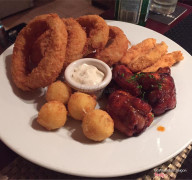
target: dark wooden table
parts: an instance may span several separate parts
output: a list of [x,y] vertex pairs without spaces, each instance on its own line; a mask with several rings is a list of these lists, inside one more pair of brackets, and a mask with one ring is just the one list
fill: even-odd
[[[180,6],[183,6],[187,8],[187,11],[173,23],[170,25],[169,26],[152,20],[150,19],[147,20],[146,27],[153,30],[163,34],[173,27],[179,22],[181,21],[191,13],[192,13],[192,6],[187,5],[179,3]],[[4,145],[2,141],[0,139],[0,170],[6,166],[17,157],[19,156],[11,150],[5,145]],[[192,168],[192,152],[186,160],[184,160],[188,163],[184,163],[184,168],[186,168],[189,170],[191,170]],[[179,175],[179,179],[192,179],[192,172],[190,171],[190,172]],[[103,17],[106,19],[112,19],[112,12],[109,11],[101,15]],[[0,44],[0,56],[6,48],[5,47],[3,48]]]

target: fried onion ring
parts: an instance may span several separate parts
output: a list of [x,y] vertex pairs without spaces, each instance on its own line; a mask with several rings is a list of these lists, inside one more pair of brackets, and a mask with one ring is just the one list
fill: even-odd
[[[67,33],[66,28],[63,22],[58,15],[54,14],[46,14],[48,15],[43,15],[35,17],[34,19],[30,21],[28,25],[24,28],[21,31],[17,37],[13,50],[13,54],[11,66],[11,71],[13,80],[17,87],[25,91],[27,91],[41,87],[44,87],[55,81],[61,71],[63,67],[65,56],[66,47],[67,41]],[[36,68],[33,69],[31,73],[28,73],[26,68],[29,58],[30,50],[32,46],[34,41],[42,34],[49,29],[50,33],[46,49],[43,57]]]
[[[84,30],[78,22],[72,18],[64,19],[65,18],[62,19],[66,26],[68,34],[68,38],[67,42],[66,53],[64,64],[64,68],[68,67],[66,66],[68,65],[75,60],[82,58],[84,54],[84,50],[87,40],[86,34]],[[32,48],[31,55],[31,60],[34,65],[37,65],[43,56],[44,53],[46,49],[49,38],[49,31],[47,31],[41,35],[35,42]]]
[[88,35],[88,48],[96,49],[100,49],[104,48],[107,43],[109,34],[109,28],[107,24],[104,19],[97,15],[84,15],[86,16],[82,16],[78,18],[77,19],[77,20],[81,26],[85,28]]
[[108,64],[110,66],[111,66],[121,60],[122,58],[125,54],[128,48],[128,44],[130,44],[130,43],[126,36],[120,28],[113,26],[109,26],[110,30],[109,31],[109,38],[108,42],[106,46],[103,50],[97,52],[95,55],[96,58],[101,60]]
[[67,18],[69,19],[63,19],[63,21],[66,25],[68,34],[68,40],[66,52],[66,56],[64,64],[64,68],[69,64],[75,60],[82,58],[84,54],[84,49],[87,41],[87,37],[85,32],[84,30],[78,22],[72,18]]

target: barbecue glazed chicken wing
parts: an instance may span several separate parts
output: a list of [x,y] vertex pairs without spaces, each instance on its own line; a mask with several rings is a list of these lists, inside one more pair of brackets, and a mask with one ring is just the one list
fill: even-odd
[[142,100],[133,96],[129,93],[128,93],[124,91],[119,90],[115,91],[110,95],[108,100],[107,111],[110,115],[114,121],[115,128],[129,137],[140,133],[146,129],[152,122],[154,118],[152,113],[151,112],[152,109],[151,106]]
[[133,74],[126,66],[122,65],[116,65],[113,70],[113,79],[115,82],[119,87],[118,88],[130,93],[131,95],[139,97],[143,99],[152,106],[152,112],[156,115],[160,115],[167,111],[168,110],[175,108],[176,104],[176,93],[174,81],[170,74],[171,72],[169,67],[161,68],[158,71],[154,72],[141,73]]
[[113,77],[113,79],[116,83],[117,84],[124,90],[129,92],[130,93],[134,96],[139,96],[141,93],[141,89],[138,88],[139,86],[138,82],[134,80],[136,76],[125,66],[123,65],[116,65],[113,69],[112,73]]
[[[160,68],[157,72],[153,72],[141,73],[133,74],[126,66],[122,65],[116,65],[113,70],[113,82],[110,86],[110,90],[115,91],[110,94],[109,99],[108,97],[107,111],[110,115],[114,121],[115,128],[117,129],[129,137],[140,133],[144,131],[152,122],[154,118],[153,113],[157,116],[162,114],[168,110],[175,108],[176,104],[176,93],[174,81],[170,74],[170,67]],[[114,86],[117,85],[117,87]]]
[[167,111],[167,110],[174,109],[176,106],[176,93],[174,81],[172,77],[170,75],[170,68],[162,68],[157,71],[158,72],[152,73],[141,73],[139,78],[137,80],[142,87],[143,95],[143,97],[152,107],[154,115],[160,115]]

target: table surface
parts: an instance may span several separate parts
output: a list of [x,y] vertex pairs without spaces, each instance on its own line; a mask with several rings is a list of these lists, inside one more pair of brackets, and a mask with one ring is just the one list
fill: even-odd
[[[150,19],[147,20],[146,27],[153,30],[163,34],[173,27],[181,21],[186,17],[192,12],[192,6],[187,5],[179,3],[178,3],[179,5],[187,8],[187,11],[174,22],[170,25],[166,25],[162,23],[160,23]],[[5,167],[17,157],[19,156],[11,150],[5,145],[4,145],[2,141],[0,139],[0,170],[4,168]],[[186,159],[182,167],[187,169],[190,170],[192,169],[192,153],[190,153],[189,157]],[[179,179],[183,179],[185,178],[192,179],[192,173],[191,171],[186,174],[187,173],[183,173],[178,176]],[[107,12],[100,15],[106,19],[111,19],[112,16],[110,11]],[[0,44],[0,55],[2,54],[5,49]]]

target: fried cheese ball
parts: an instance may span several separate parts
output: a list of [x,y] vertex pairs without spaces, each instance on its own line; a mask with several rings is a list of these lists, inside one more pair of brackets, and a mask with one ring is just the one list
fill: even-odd
[[41,108],[38,115],[37,121],[40,125],[44,127],[48,130],[52,130],[57,129],[63,126],[64,126],[65,123],[67,119],[67,112],[66,108],[64,104],[58,101],[50,101],[46,103],[41,107]]
[[47,92],[46,95],[46,99],[48,102],[51,101],[59,101],[65,104],[67,104],[68,101],[71,94],[71,88],[67,85],[61,81],[59,81],[59,80],[55,82],[48,86]]
[[96,100],[91,96],[87,94],[79,92],[74,92],[76,93],[72,94],[68,102],[68,109],[69,113],[71,116],[72,117],[77,120],[82,120],[86,113],[94,109],[96,105]]
[[83,132],[86,137],[92,140],[97,141],[102,141],[107,138],[111,136],[113,134],[114,130],[114,123],[112,119],[108,113],[104,111],[99,109],[95,109],[87,113],[83,119],[82,126]]

